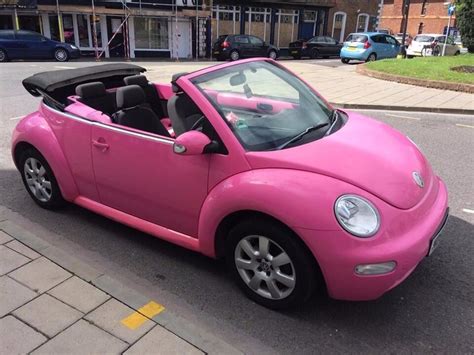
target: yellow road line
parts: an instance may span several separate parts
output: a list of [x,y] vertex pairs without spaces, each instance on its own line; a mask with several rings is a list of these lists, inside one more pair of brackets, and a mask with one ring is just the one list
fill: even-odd
[[470,128],[474,128],[474,126],[462,124],[457,124],[455,125],[459,127]]
[[120,321],[122,324],[132,330],[136,329],[146,322],[147,320],[152,318],[166,309],[164,306],[153,301],[149,302],[140,308],[135,312]]

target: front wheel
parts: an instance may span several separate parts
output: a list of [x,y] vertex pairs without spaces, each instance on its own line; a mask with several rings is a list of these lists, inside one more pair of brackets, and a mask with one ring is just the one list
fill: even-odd
[[227,243],[227,250],[226,254],[228,265],[235,281],[249,298],[266,307],[273,309],[282,309],[300,305],[309,299],[316,286],[318,273],[312,256],[295,234],[275,223],[262,219],[249,219],[239,223],[231,230]]
[[276,60],[277,56],[277,52],[275,50],[271,50],[268,55],[269,58],[275,60]]
[[315,59],[319,57],[319,52],[318,50],[314,48],[315,49],[312,49],[310,53],[310,57],[311,59]]
[[32,148],[28,148],[20,155],[18,168],[19,167],[24,185],[32,199],[40,206],[47,209],[55,209],[60,207],[66,203],[62,196],[59,186],[51,168],[44,157],[36,150]]
[[68,61],[69,57],[69,56],[68,52],[64,49],[63,48],[59,48],[55,50],[54,55],[55,60],[59,62],[64,62]]
[[345,58],[341,58],[341,62],[345,64],[348,64],[349,63],[349,59]]

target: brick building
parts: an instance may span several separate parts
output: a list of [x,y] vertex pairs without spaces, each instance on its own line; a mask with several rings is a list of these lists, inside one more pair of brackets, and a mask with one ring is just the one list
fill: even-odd
[[[448,23],[448,12],[447,8],[444,4],[447,0],[411,0],[408,20],[407,33],[414,35],[422,33],[443,33]],[[403,28],[402,12],[403,0],[384,0],[381,15],[380,27],[390,29],[395,33],[402,32]],[[452,17],[451,27],[455,27],[455,16]]]

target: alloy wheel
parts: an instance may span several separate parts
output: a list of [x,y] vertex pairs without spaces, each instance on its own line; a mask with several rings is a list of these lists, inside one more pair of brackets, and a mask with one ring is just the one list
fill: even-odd
[[43,202],[47,202],[51,199],[52,195],[52,185],[45,168],[40,161],[34,158],[30,157],[25,161],[24,166],[24,174],[26,181],[28,187],[37,200]]
[[6,60],[6,53],[2,50],[0,50],[0,62],[2,62]]
[[270,50],[269,57],[270,58],[274,60],[277,58],[277,54],[276,52],[272,50],[271,52]]
[[235,61],[239,59],[240,57],[239,53],[237,51],[233,51],[230,55],[230,56],[233,62],[234,61]]
[[67,54],[65,50],[63,49],[58,49],[60,50],[56,50],[55,54],[55,58],[56,60],[61,62],[66,60],[67,58]]
[[235,265],[240,276],[247,286],[257,294],[265,298],[273,300],[280,300],[289,296],[295,288],[296,284],[296,274],[294,265],[289,256],[282,247],[272,240],[263,236],[251,235],[241,239],[235,248],[234,257]]

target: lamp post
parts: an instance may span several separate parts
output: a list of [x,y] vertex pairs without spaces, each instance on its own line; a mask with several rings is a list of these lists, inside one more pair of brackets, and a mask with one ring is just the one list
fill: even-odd
[[410,2],[410,0],[403,0],[403,29],[401,49],[401,54],[403,58],[406,58],[406,48],[405,44],[406,40],[406,36],[408,21]]
[[455,11],[455,5],[450,3],[448,7],[448,14],[449,16],[447,30],[446,28],[445,42],[442,51],[442,56],[445,56],[446,47],[447,45],[447,41],[450,31],[451,20],[452,16]]
[[65,38],[64,37],[64,31],[62,22],[62,18],[60,12],[59,4],[59,0],[56,0],[56,7],[57,11],[58,25],[60,40],[62,42],[64,42]]

